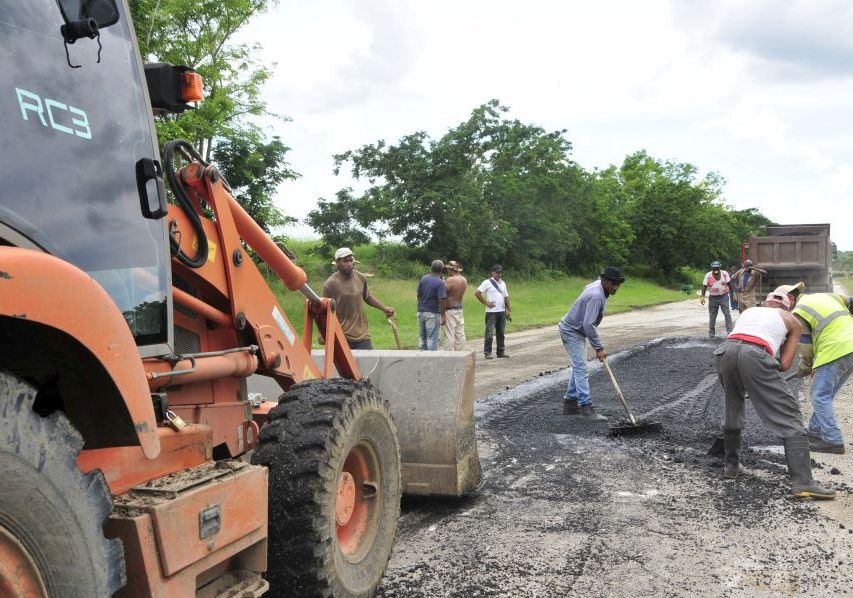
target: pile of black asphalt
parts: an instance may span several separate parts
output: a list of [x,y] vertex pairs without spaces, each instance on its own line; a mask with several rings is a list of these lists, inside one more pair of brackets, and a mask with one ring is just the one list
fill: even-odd
[[[722,421],[722,391],[715,373],[713,351],[720,342],[707,339],[669,338],[638,346],[608,360],[635,415],[644,420],[661,422],[662,431],[653,435],[608,437],[608,425],[561,413],[567,370],[547,375],[477,403],[476,414],[484,483],[478,491],[463,499],[405,498],[395,549],[379,591],[380,596],[552,596],[579,595],[624,596],[707,595],[745,596],[787,594],[840,595],[849,591],[852,533],[823,516],[813,503],[790,498],[782,444],[765,429],[749,406],[742,461],[750,475],[734,481],[722,479],[721,459],[706,454]],[[591,363],[591,391],[598,410],[616,422],[626,418],[605,370]],[[829,470],[814,469],[817,478],[832,483]],[[850,487],[835,485],[840,494],[851,493]],[[796,394],[799,380],[787,382]]]

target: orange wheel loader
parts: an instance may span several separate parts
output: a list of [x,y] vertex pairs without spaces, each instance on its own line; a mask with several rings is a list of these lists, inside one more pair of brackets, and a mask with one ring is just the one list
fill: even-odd
[[[141,63],[126,0],[0,0],[0,596],[279,596],[367,596],[377,588],[392,550],[401,493],[460,495],[475,489],[480,479],[472,407],[473,355],[382,351],[355,355],[348,348],[330,300],[316,296],[303,273],[269,238],[233,198],[226,180],[185,141],[168,142],[159,153],[151,111],[178,112],[199,100],[200,79],[187,68]],[[306,295],[303,330],[296,330],[255,265],[253,255],[263,260],[291,291]],[[253,405],[246,386],[249,376],[274,382],[276,397]],[[325,351],[311,355],[314,328],[325,338]]]

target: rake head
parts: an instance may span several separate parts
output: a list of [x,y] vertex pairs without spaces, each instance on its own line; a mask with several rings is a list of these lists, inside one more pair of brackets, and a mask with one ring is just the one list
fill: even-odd
[[629,421],[621,421],[609,426],[608,436],[625,436],[642,434],[647,433],[656,433],[660,431],[662,427],[660,423],[656,422],[644,422],[638,420],[636,424],[633,424]]

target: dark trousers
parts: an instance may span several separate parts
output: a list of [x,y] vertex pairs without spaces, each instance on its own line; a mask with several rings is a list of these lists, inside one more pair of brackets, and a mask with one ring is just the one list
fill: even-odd
[[485,317],[485,326],[484,353],[489,356],[492,352],[492,348],[493,336],[496,337],[496,351],[499,356],[505,353],[505,344],[506,311],[499,312],[486,312]]
[[372,350],[373,348],[372,343],[370,338],[364,340],[358,341],[353,341],[347,338],[347,344],[351,350]]

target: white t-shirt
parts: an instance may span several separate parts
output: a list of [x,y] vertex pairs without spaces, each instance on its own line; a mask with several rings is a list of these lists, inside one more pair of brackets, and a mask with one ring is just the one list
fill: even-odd
[[486,307],[486,312],[501,312],[506,311],[505,302],[505,298],[509,298],[506,284],[503,280],[499,281],[495,281],[500,288],[500,293],[495,287],[491,280],[495,280],[491,278],[482,282],[478,289],[486,302],[494,302],[495,307]]
[[726,295],[729,291],[728,283],[730,283],[730,276],[728,272],[724,270],[720,270],[720,277],[715,278],[712,271],[706,274],[703,283],[704,286],[708,287],[709,294],[713,296]]

